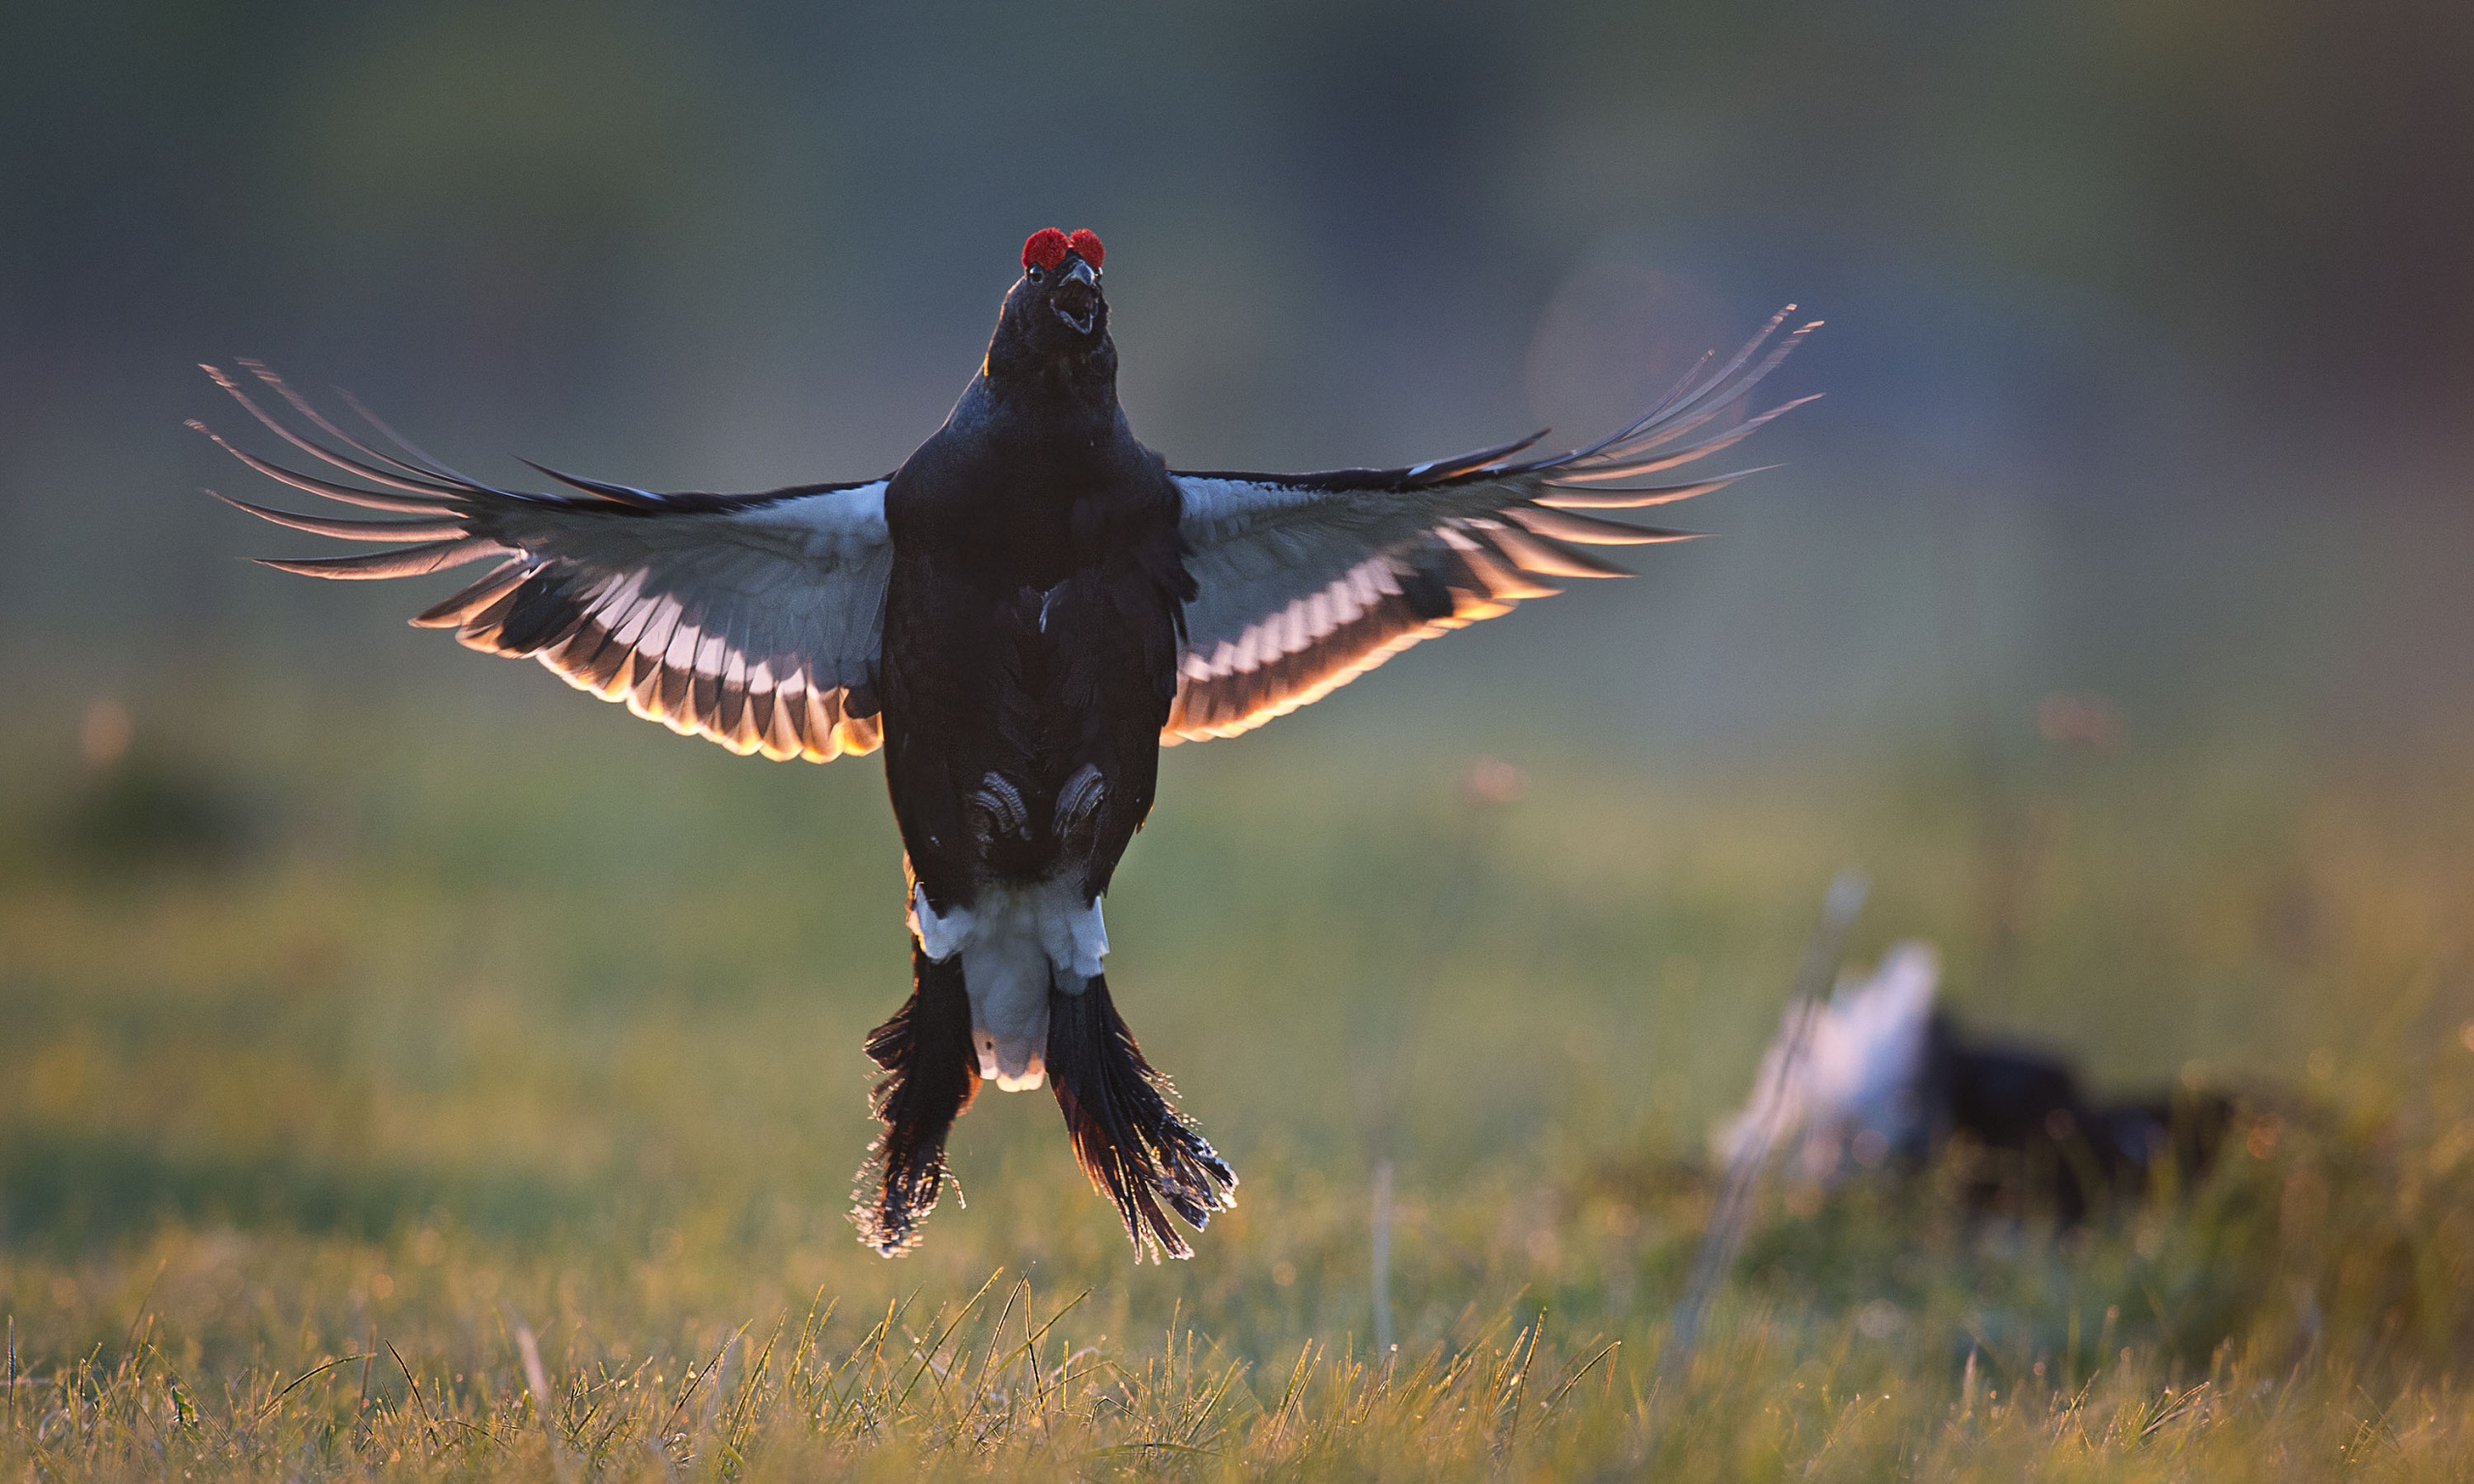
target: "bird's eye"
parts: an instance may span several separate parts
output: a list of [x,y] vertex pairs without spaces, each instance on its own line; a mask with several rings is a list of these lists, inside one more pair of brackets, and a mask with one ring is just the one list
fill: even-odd
[[1044,270],[1035,264],[1025,265],[1024,275],[1026,279],[1035,283],[1044,281],[1046,275]]

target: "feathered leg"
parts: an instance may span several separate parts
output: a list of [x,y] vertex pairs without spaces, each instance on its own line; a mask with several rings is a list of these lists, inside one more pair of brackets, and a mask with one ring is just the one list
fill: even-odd
[[885,1127],[859,1171],[851,1215],[862,1241],[886,1257],[898,1255],[918,1241],[918,1228],[936,1204],[946,1176],[944,1145],[955,1119],[969,1105],[981,1082],[971,1042],[971,1013],[959,954],[942,962],[932,960],[914,940],[914,992],[899,1012],[870,1034],[865,1050],[887,1074],[873,1090],[872,1110]]
[[1232,1207],[1236,1175],[1201,1135],[1168,1101],[1169,1083],[1150,1067],[1113,1006],[1104,977],[1094,976],[1079,995],[1051,989],[1047,1068],[1079,1159],[1095,1187],[1114,1203],[1140,1256],[1189,1258],[1193,1250],[1163,1212],[1162,1202],[1197,1231],[1205,1227],[1213,1212]]

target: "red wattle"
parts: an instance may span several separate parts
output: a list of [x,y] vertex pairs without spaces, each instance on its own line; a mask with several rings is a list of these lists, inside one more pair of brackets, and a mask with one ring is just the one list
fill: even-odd
[[1097,235],[1087,228],[1076,230],[1067,241],[1066,245],[1079,254],[1095,270],[1103,267],[1106,249]]
[[1069,251],[1069,239],[1061,230],[1050,227],[1038,230],[1025,241],[1022,253],[1022,264],[1027,269],[1035,266],[1044,271],[1053,271]]

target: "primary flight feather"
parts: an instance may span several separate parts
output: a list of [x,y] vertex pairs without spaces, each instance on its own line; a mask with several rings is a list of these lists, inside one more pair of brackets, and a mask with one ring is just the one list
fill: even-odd
[[987,1079],[1009,1091],[1050,1085],[1083,1169],[1120,1213],[1139,1254],[1191,1255],[1170,1213],[1197,1230],[1232,1203],[1236,1175],[1181,1112],[1116,1011],[1107,984],[1101,902],[1120,856],[1152,807],[1161,747],[1242,732],[1318,699],[1414,643],[1555,592],[1560,579],[1627,575],[1586,549],[1680,540],[1685,533],[1602,517],[1706,494],[1751,471],[1661,484],[1665,472],[1733,445],[1796,402],[1745,416],[1742,402],[1814,325],[1781,334],[1791,305],[1732,358],[1695,372],[1623,429],[1572,452],[1535,457],[1537,438],[1407,468],[1288,474],[1175,471],[1135,438],[1118,404],[1098,237],[1045,229],[1029,238],[982,366],[942,426],[889,476],[742,494],[656,493],[542,469],[565,493],[496,488],[441,465],[354,404],[368,433],[349,433],[260,364],[208,372],[275,437],[328,471],[287,467],[216,439],[250,469],[296,489],[401,519],[333,519],[227,501],[292,529],[388,546],[372,554],[266,564],[321,579],[394,579],[492,562],[484,574],[415,617],[486,652],[536,659],[573,685],[737,753],[822,760],[882,749],[910,887],[912,995],[865,1043],[882,1072],[872,1105],[884,1127],[862,1168],[853,1217],[864,1241],[889,1256],[909,1247],[944,1186],[946,1134]]

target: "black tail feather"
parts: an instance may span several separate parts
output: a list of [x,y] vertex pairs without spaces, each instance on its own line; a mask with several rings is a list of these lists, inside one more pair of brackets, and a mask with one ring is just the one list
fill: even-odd
[[981,1082],[971,1042],[971,1013],[959,956],[940,963],[930,959],[914,941],[914,991],[899,1012],[870,1034],[865,1050],[887,1074],[873,1091],[872,1111],[886,1126],[858,1173],[851,1216],[863,1241],[884,1256],[897,1256],[918,1241],[919,1227],[937,1203],[947,1174],[944,1146],[954,1121],[970,1103]]
[[1112,1003],[1104,977],[1093,977],[1079,995],[1051,990],[1047,1069],[1079,1162],[1097,1189],[1114,1203],[1140,1256],[1189,1258],[1193,1250],[1162,1209],[1162,1202],[1195,1230],[1204,1229],[1213,1212],[1233,1207],[1237,1179],[1226,1162],[1167,1099],[1172,1088],[1146,1061]]

